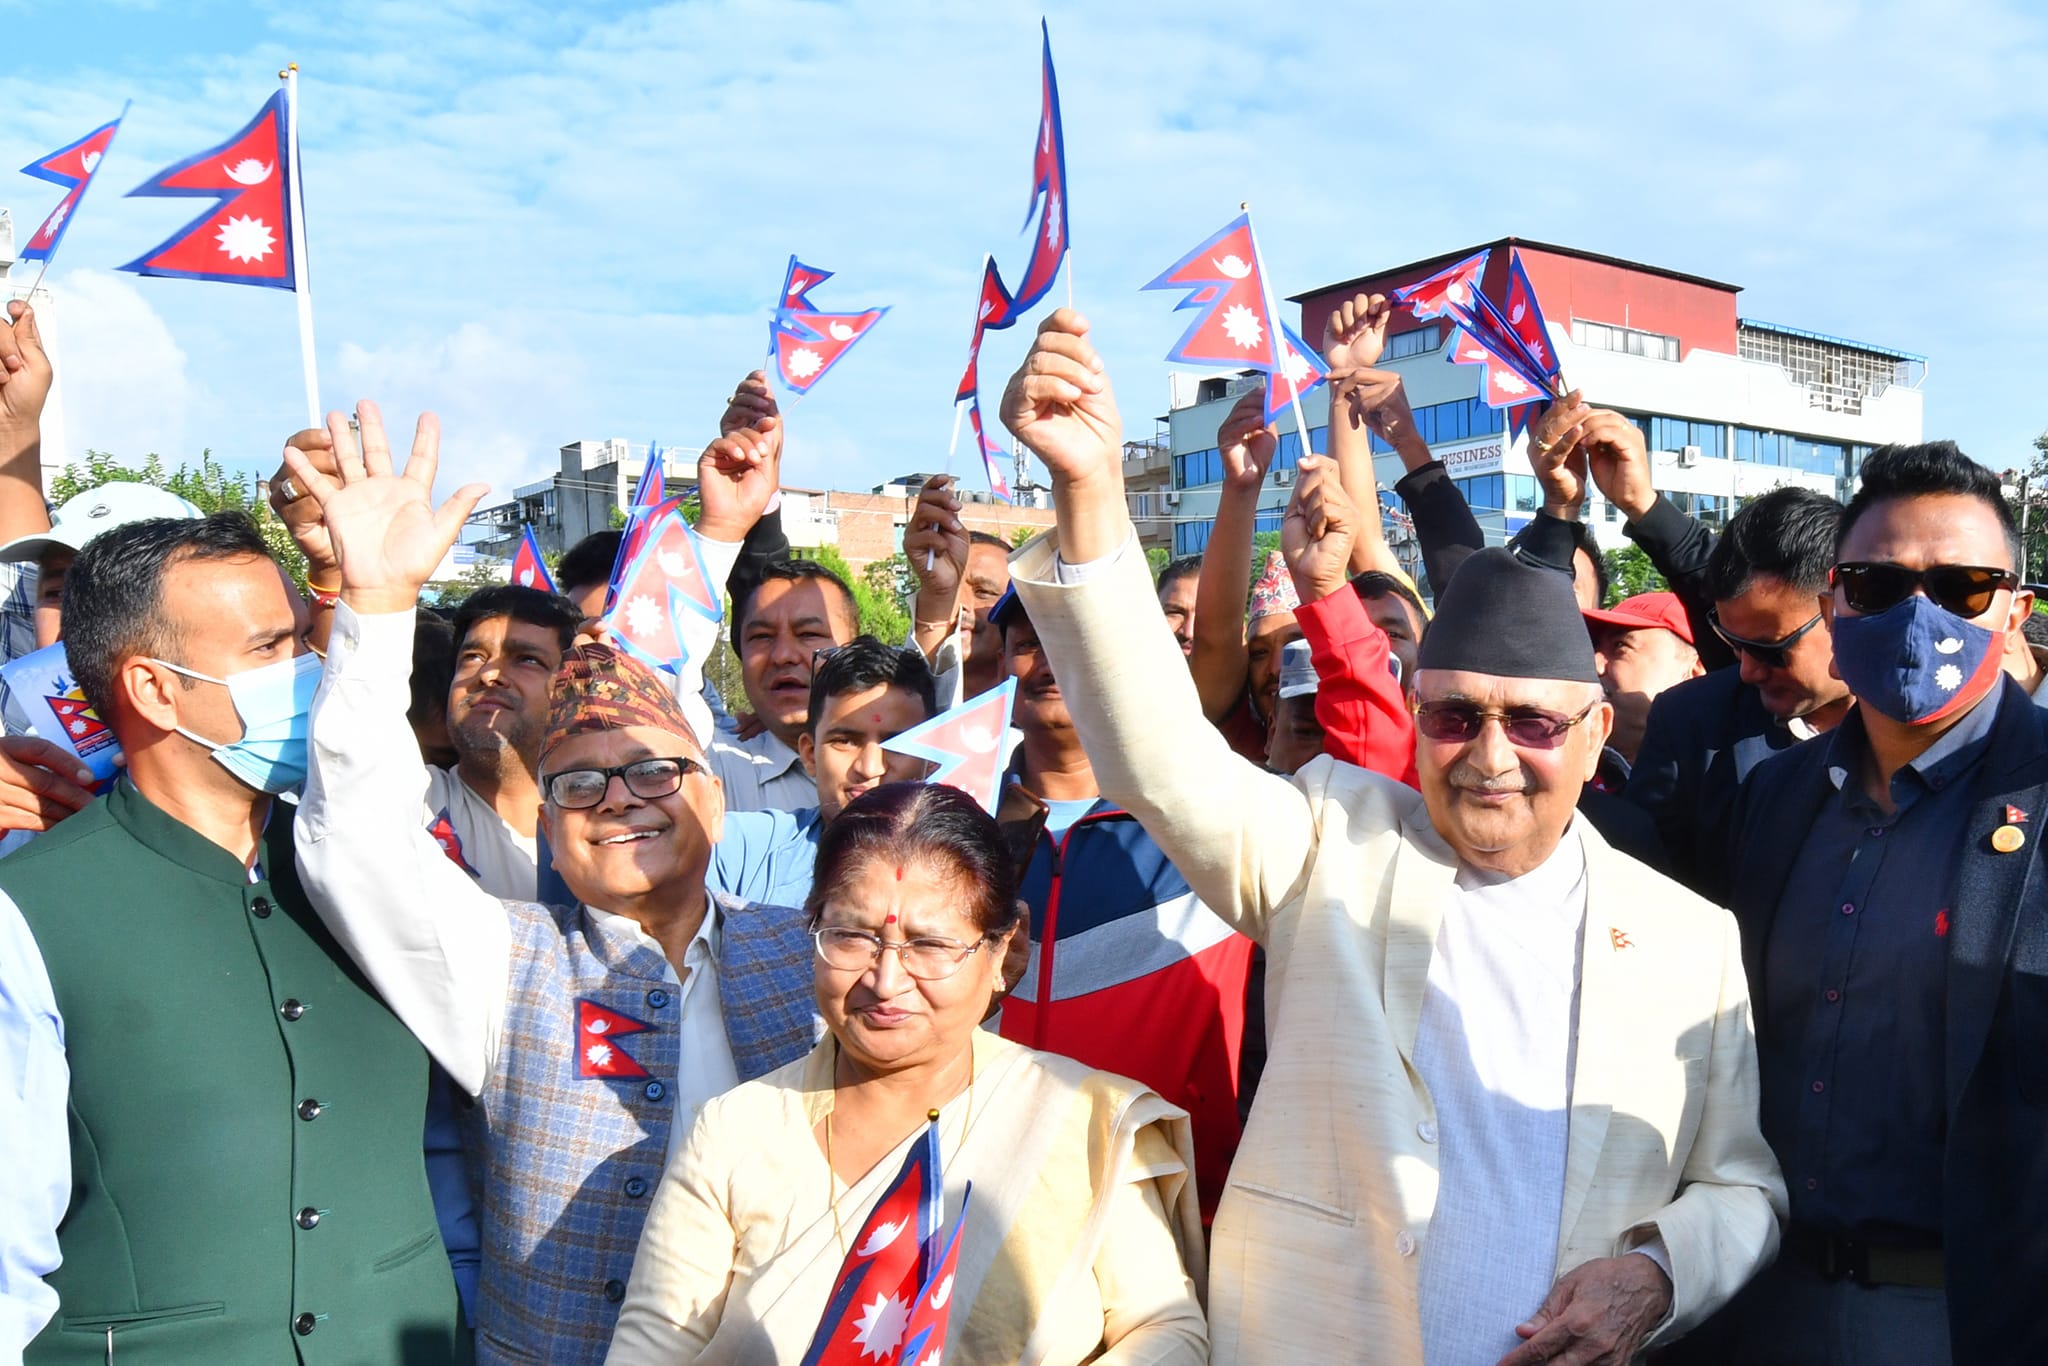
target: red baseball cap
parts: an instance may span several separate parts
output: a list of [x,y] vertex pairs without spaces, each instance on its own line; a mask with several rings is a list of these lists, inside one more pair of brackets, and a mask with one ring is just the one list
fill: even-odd
[[1636,595],[1622,600],[1610,608],[1582,612],[1590,628],[1604,626],[1626,629],[1663,629],[1674,633],[1689,644],[1694,643],[1692,625],[1678,596],[1669,590]]

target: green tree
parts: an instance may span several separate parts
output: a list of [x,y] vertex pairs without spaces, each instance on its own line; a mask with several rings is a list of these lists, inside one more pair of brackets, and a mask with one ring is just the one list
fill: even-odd
[[466,566],[456,578],[447,580],[432,580],[422,586],[422,598],[436,606],[451,606],[459,603],[475,591],[506,582],[496,570],[497,562],[479,559]]
[[1015,529],[1011,535],[1011,544],[1013,548],[1020,547],[1035,536],[1040,534],[1040,528],[1029,526],[1024,526]]
[[1171,559],[1170,552],[1162,547],[1149,547],[1145,551],[1149,570],[1155,582]]
[[302,588],[306,582],[306,560],[282,522],[271,512],[266,498],[259,495],[256,478],[233,473],[211,454],[210,448],[202,451],[197,468],[183,462],[174,470],[167,470],[160,455],[150,452],[139,469],[125,465],[109,452],[87,450],[82,460],[68,465],[52,480],[51,497],[58,505],[83,492],[114,482],[140,482],[166,490],[186,499],[207,514],[238,510],[252,517],[272,554]]
[[2032,462],[2022,471],[2007,471],[2007,482],[2018,486],[2019,496],[2012,511],[2023,527],[2022,546],[2024,563],[2020,567],[2022,577],[2030,581],[2048,571],[2044,566],[2048,566],[2048,431],[2034,438]]
[[1668,583],[1655,568],[1646,552],[1639,545],[1631,544],[1622,548],[1605,552],[1604,557],[1609,584],[1607,607],[1624,598],[1647,592],[1668,590]]
[[793,550],[794,555],[813,560],[834,572],[851,587],[858,612],[860,633],[873,635],[887,643],[900,643],[908,636],[911,617],[905,607],[900,585],[908,575],[907,562],[900,553],[870,565],[867,573],[857,575],[835,547],[822,546],[817,548]]

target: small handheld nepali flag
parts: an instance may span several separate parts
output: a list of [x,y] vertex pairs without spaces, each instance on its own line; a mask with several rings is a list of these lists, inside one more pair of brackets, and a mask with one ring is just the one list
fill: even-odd
[[806,393],[889,311],[885,306],[854,313],[828,313],[816,310],[809,298],[809,291],[832,274],[803,264],[792,256],[771,325],[769,356],[784,385],[798,394]]
[[1430,277],[1393,291],[1389,296],[1390,304],[1412,308],[1415,319],[1422,321],[1449,316],[1453,310],[1466,308],[1479,290],[1479,281],[1490,255],[1486,250],[1465,258]]
[[664,449],[655,441],[650,441],[648,457],[625,514],[625,522],[607,589],[606,612],[611,610],[618,584],[625,570],[638,552],[649,515],[666,500],[666,487]]
[[512,583],[551,593],[557,592],[555,583],[546,565],[533,528],[529,525],[524,528],[522,539],[511,564],[510,577]]
[[1453,364],[1482,366],[1481,398],[1491,407],[1511,410],[1521,427],[1526,406],[1555,398],[1562,390],[1561,371],[1532,285],[1516,253],[1510,257],[1505,308],[1480,289],[1473,289],[1466,304],[1447,303],[1445,313],[1459,325],[1446,356]]
[[287,136],[287,94],[281,89],[240,132],[221,144],[162,171],[128,194],[132,196],[191,196],[215,198],[216,203],[168,239],[119,269],[146,275],[238,283],[295,290],[292,219],[296,204]]
[[1042,94],[1041,117],[1034,145],[1032,190],[1025,219],[1027,229],[1038,218],[1032,250],[1015,295],[1014,310],[1018,315],[1030,309],[1050,290],[1069,247],[1066,172],[1063,134],[1056,79],[1050,50],[1049,27],[1042,19]]
[[985,469],[991,493],[1005,503],[1013,503],[1013,498],[1001,467],[1002,448],[986,435],[978,398],[970,400],[969,419]]
[[722,615],[722,592],[709,581],[694,531],[683,516],[682,498],[669,499],[652,512],[635,555],[613,585],[604,621],[618,644],[650,666],[678,675],[690,652],[682,626],[687,613],[717,621]]
[[62,186],[68,191],[20,251],[20,260],[51,260],[78,206],[109,149],[128,110],[125,104],[122,115],[73,143],[23,167],[22,173]]
[[885,750],[927,760],[937,766],[928,781],[953,786],[969,794],[994,815],[1000,799],[1005,744],[1016,693],[1015,677],[882,743]]
[[[954,1227],[942,1240],[943,1196],[936,1110],[921,1136],[912,1143],[901,1167],[863,1223],[847,1253],[802,1366],[921,1366],[942,1354],[953,1287],[953,1267],[966,1212],[966,1196]],[[918,1355],[908,1354],[914,1340]]]
[[1147,289],[1181,289],[1187,294],[1175,310],[1200,309],[1198,316],[1167,355],[1168,361],[1261,369],[1268,375],[1265,418],[1271,422],[1283,405],[1321,383],[1327,368],[1313,349],[1273,317],[1272,298],[1260,266],[1257,246],[1248,214],[1242,214],[1142,288]]

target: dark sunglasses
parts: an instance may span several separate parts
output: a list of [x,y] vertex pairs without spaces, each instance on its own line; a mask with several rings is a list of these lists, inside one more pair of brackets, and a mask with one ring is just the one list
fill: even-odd
[[1417,729],[1430,740],[1448,743],[1465,743],[1477,738],[1487,719],[1498,719],[1509,742],[1519,748],[1555,749],[1571,729],[1585,720],[1600,703],[1592,702],[1577,715],[1566,715],[1535,707],[1513,707],[1502,710],[1488,710],[1467,701],[1422,701],[1414,707]]
[[643,759],[616,767],[563,770],[545,778],[545,789],[548,799],[561,809],[576,810],[592,808],[602,803],[613,777],[621,778],[631,794],[646,801],[669,796],[679,790],[684,776],[691,772],[707,772],[705,765],[685,757]]
[[1791,633],[1775,641],[1758,641],[1739,636],[1727,630],[1716,617],[1710,617],[1710,623],[1717,636],[1733,650],[1752,659],[1760,666],[1767,669],[1784,669],[1789,667],[1789,652],[1796,643],[1820,624],[1823,615],[1818,611],[1808,621]]
[[1998,590],[2019,585],[2019,576],[2010,570],[1982,566],[1938,565],[1920,571],[1889,562],[1852,562],[1835,565],[1831,572],[1831,583],[1841,591],[1848,606],[1861,615],[1878,613],[1900,604],[1918,588],[1924,588],[1927,598],[1959,616],[1974,618],[1988,610]]

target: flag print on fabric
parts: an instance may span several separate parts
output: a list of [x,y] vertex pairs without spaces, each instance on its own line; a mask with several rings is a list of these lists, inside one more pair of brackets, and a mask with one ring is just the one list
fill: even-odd
[[116,747],[117,742],[113,733],[84,699],[81,692],[73,695],[52,696],[46,699],[49,707],[62,726],[66,740],[80,759],[89,760],[95,755]]
[[576,998],[577,1020],[576,1038],[577,1060],[576,1074],[579,1078],[642,1079],[651,1075],[616,1041],[622,1037],[646,1031],[652,1027],[586,998]]
[[20,251],[20,259],[48,261],[54,254],[81,200],[110,148],[122,120],[118,117],[73,143],[22,168],[22,173],[62,186],[67,192]]
[[773,331],[774,355],[780,377],[786,386],[799,394],[806,393],[889,311],[884,307],[853,314],[787,313],[779,315]]
[[1416,319],[1423,321],[1450,316],[1454,310],[1468,309],[1472,297],[1479,292],[1479,282],[1489,258],[1488,251],[1481,251],[1465,258],[1433,276],[1393,291],[1388,301],[1395,306],[1411,308]]
[[1176,310],[1194,308],[1202,311],[1166,356],[1171,362],[1261,368],[1272,374],[1279,362],[1268,314],[1267,295],[1258,268],[1248,213],[1238,217],[1144,287],[1148,290],[1179,289],[1187,294]]
[[882,749],[930,761],[938,766],[927,781],[953,786],[969,794],[993,815],[999,801],[1004,759],[1004,741],[1010,725],[1017,680],[1011,677],[997,688],[973,698],[883,742]]
[[515,553],[510,569],[511,582],[517,585],[534,588],[550,593],[557,591],[553,578],[547,567],[533,529],[530,525],[525,528],[520,545]]
[[479,871],[467,861],[460,838],[453,825],[450,810],[444,806],[429,826],[428,831],[451,862],[473,877],[480,877]]
[[1004,453],[1000,446],[991,441],[986,434],[978,398],[971,401],[969,419],[986,472],[991,493],[1005,503],[1013,503],[1011,492],[1002,471],[1001,460]]
[[708,580],[694,532],[682,515],[683,500],[676,497],[650,512],[638,549],[614,589],[613,601],[604,618],[615,641],[651,667],[677,674],[688,655],[681,623],[687,612],[716,621],[722,616],[722,594]]
[[138,274],[238,283],[286,289],[295,289],[290,216],[292,201],[286,131],[286,93],[280,89],[249,124],[227,142],[169,168],[128,193],[132,196],[210,196],[219,201],[166,241],[120,268]]
[[[951,1295],[952,1267],[965,1214],[965,1198],[942,1258],[940,1249],[943,1202],[936,1112],[852,1241],[813,1340],[802,1361],[805,1366],[922,1366],[941,1355]],[[915,1336],[921,1352],[914,1358],[904,1350]]]
[[1014,311],[1022,314],[1038,302],[1049,291],[1068,250],[1068,208],[1064,143],[1055,73],[1050,51],[1049,28],[1042,19],[1042,109],[1033,155],[1033,184],[1024,224],[1028,229],[1037,218],[1032,250],[1015,296]]

